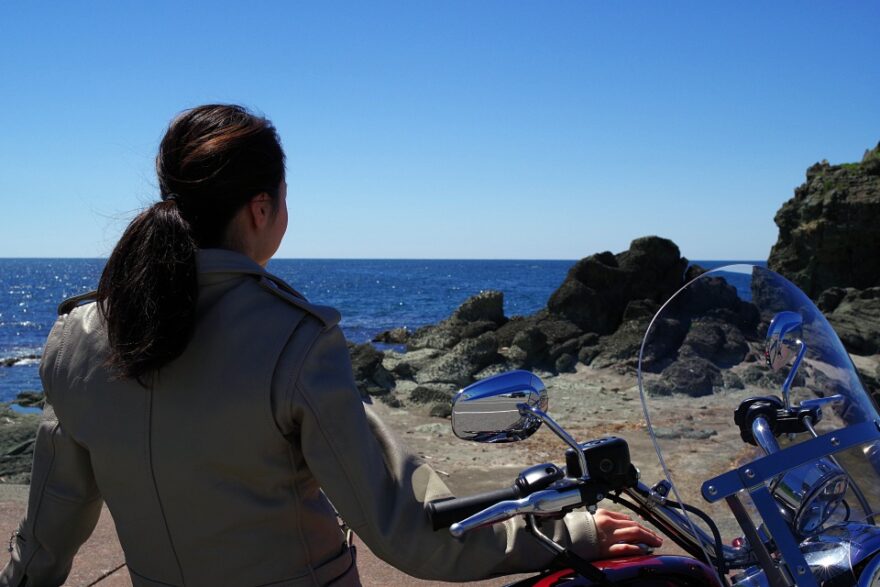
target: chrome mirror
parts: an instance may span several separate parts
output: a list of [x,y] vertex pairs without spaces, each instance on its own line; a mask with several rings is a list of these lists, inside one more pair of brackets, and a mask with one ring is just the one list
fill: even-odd
[[765,344],[765,358],[768,366],[773,370],[778,371],[789,363],[794,355],[796,358],[782,387],[783,400],[786,410],[790,407],[789,393],[792,382],[806,351],[806,344],[801,340],[803,323],[803,318],[798,312],[784,311],[776,314],[773,318],[768,329]]
[[797,312],[785,311],[776,314],[772,320],[768,329],[765,346],[765,356],[768,366],[777,371],[789,363],[790,359],[795,355],[801,343],[800,339],[803,322],[802,317]]
[[547,391],[541,379],[528,371],[512,371],[490,377],[475,383],[460,391],[453,400],[452,415],[452,430],[457,437],[467,440],[496,443],[517,441],[530,437],[541,425],[541,419],[527,410],[522,410],[521,406],[537,408],[542,412],[546,411],[548,403]]

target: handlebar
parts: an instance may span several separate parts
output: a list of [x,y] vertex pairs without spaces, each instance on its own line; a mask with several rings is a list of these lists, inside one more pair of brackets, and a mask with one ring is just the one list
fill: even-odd
[[551,489],[540,491],[518,500],[502,501],[479,512],[458,523],[452,524],[449,532],[458,539],[471,530],[505,520],[517,515],[526,514],[546,515],[557,514],[568,508],[576,507],[582,504],[583,499],[579,488],[564,490]]
[[506,488],[460,498],[451,498],[428,503],[426,509],[434,530],[446,528],[487,508],[498,503],[517,499],[521,497],[518,487],[514,486]]
[[492,491],[461,498],[450,498],[433,501],[427,504],[426,509],[434,530],[448,527],[454,523],[469,517],[485,509],[498,503],[522,498],[540,490],[545,489],[564,476],[564,471],[552,463],[546,463],[527,468],[519,474],[512,487]]

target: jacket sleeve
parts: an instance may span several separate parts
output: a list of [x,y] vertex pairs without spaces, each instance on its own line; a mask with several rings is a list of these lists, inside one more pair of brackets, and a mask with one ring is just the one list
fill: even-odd
[[87,452],[68,436],[57,422],[45,422],[39,427],[34,452],[34,459],[27,513],[11,542],[11,559],[0,576],[0,586],[61,585],[69,574],[74,556],[79,548],[91,534],[97,522],[103,502],[95,484]]
[[[445,530],[433,532],[424,508],[426,501],[452,495],[439,476],[427,465],[403,449],[390,432],[364,407],[353,379],[348,350],[340,329],[335,327],[319,334],[304,360],[290,397],[293,418],[298,425],[303,455],[315,477],[344,520],[375,554],[406,573],[420,578],[464,581],[545,568],[553,556],[525,529],[523,519],[515,519],[469,533],[464,540],[456,540]],[[548,524],[544,532],[587,558],[595,558],[595,526],[590,515],[574,511],[561,522]]]
[[[38,585],[43,586],[61,585],[69,574],[74,556],[79,548],[91,534],[99,517],[102,501],[95,482],[88,452],[65,433],[58,421],[46,421],[41,424],[37,432],[27,512],[18,529],[13,535],[10,542],[11,559],[0,575],[0,586]],[[58,321],[50,334],[41,366],[41,375],[48,398],[51,385],[51,376],[61,345],[64,322],[63,318]]]

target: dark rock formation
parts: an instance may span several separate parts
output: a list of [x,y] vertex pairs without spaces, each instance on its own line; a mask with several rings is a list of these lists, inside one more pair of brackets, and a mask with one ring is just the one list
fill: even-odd
[[679,351],[680,355],[701,357],[709,360],[714,364],[720,367],[724,367],[736,365],[742,362],[749,351],[749,347],[742,331],[728,323],[723,321],[710,319],[698,319],[692,323]]
[[574,324],[585,332],[608,334],[615,332],[620,325],[628,305],[634,300],[645,300],[662,303],[683,284],[683,276],[688,264],[687,260],[681,257],[678,247],[670,240],[652,236],[634,240],[628,250],[616,255],[606,252],[591,256],[581,260],[572,267],[560,288],[550,296],[547,307],[550,313]]
[[770,254],[768,261],[769,267],[790,279],[815,300],[828,288],[839,287],[863,289],[880,285],[880,231],[877,227],[880,222],[880,145],[866,153],[861,163],[837,165],[830,165],[825,161],[815,164],[807,170],[805,183],[796,189],[794,197],[783,204],[774,219],[779,228],[779,237]]
[[375,336],[372,340],[372,342],[391,344],[406,344],[410,334],[406,327],[399,327],[381,333]]
[[861,290],[850,288],[831,288],[822,293],[817,303],[849,352],[861,355],[869,355],[880,353],[880,286]]
[[33,449],[36,436],[36,431],[43,418],[42,414],[24,414],[11,410],[7,404],[0,404],[0,483],[29,483],[33,457]]
[[12,357],[0,359],[0,367],[12,367],[21,362],[40,359],[40,355],[32,355],[28,355],[16,357]]
[[464,386],[474,381],[474,375],[483,369],[499,360],[497,338],[493,332],[487,332],[475,338],[464,339],[449,351],[441,355],[438,360],[415,373],[415,382],[422,383],[441,382]]
[[[582,259],[572,267],[563,283],[551,296],[546,308],[529,316],[508,318],[503,315],[503,294],[495,291],[483,292],[467,300],[445,320],[419,329],[406,338],[407,352],[402,354],[390,352],[380,359],[379,351],[353,350],[355,376],[365,393],[376,394],[388,388],[384,373],[415,382],[419,391],[409,401],[418,403],[428,385],[463,386],[489,374],[516,368],[544,370],[557,373],[574,371],[579,362],[598,366],[621,365],[623,369],[635,370],[642,336],[653,314],[668,297],[683,285],[687,260],[681,257],[677,246],[669,240],[657,237],[643,237],[632,242],[630,249],[616,255],[606,252]],[[402,332],[389,331],[376,339],[384,342],[404,341]],[[670,345],[677,349],[684,337],[684,330],[671,337]],[[383,361],[385,372],[376,373],[378,361]]]
[[681,358],[673,363],[663,370],[661,379],[651,381],[647,386],[648,393],[655,395],[668,395],[672,393],[680,393],[695,397],[699,397],[711,394],[715,388],[723,386],[724,382],[720,370],[710,361],[701,357],[693,356],[685,358]]
[[437,417],[449,417],[451,413],[452,398],[454,397],[456,388],[454,386],[444,385],[431,384],[427,385],[420,385],[411,392],[409,400],[411,403],[428,405],[428,411],[429,415]]
[[880,404],[880,365],[878,365],[876,369],[872,372],[858,368],[859,375],[864,385],[866,391]]
[[467,323],[489,322],[498,325],[503,324],[506,320],[503,311],[503,293],[496,291],[485,291],[466,300],[452,315],[452,319]]
[[46,406],[45,394],[41,391],[24,391],[17,394],[16,398],[12,403],[16,404],[22,407],[29,408],[37,408],[42,409]]
[[501,326],[506,320],[503,314],[503,293],[495,291],[486,291],[468,299],[447,319],[437,324],[423,327],[415,331],[409,338],[407,342],[408,350],[427,348],[440,349],[451,349],[464,339],[474,338]]
[[383,395],[388,393],[395,387],[395,379],[383,365],[384,354],[368,343],[358,345],[348,344],[352,362],[352,368],[354,379],[363,397],[367,397],[371,395]]

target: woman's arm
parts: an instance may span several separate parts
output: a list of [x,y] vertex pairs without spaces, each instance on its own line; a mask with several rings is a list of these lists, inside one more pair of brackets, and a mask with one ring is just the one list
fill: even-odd
[[[418,577],[461,581],[545,568],[553,557],[534,537],[524,531],[524,521],[516,519],[469,533],[463,541],[456,540],[445,530],[433,532],[424,509],[425,502],[450,495],[448,488],[430,467],[405,450],[377,419],[366,413],[352,376],[349,354],[341,331],[336,327],[319,334],[311,347],[291,388],[292,417],[298,428],[300,445],[307,464],[324,491],[347,523],[375,554],[403,571]],[[599,552],[596,528],[591,516],[581,512],[567,515],[564,523],[547,524],[546,532],[586,557],[595,558]]]
[[74,556],[79,548],[91,534],[97,522],[102,505],[101,496],[97,489],[87,451],[66,434],[57,422],[45,422],[39,427],[34,452],[34,459],[27,513],[11,542],[11,560],[0,575],[0,586],[38,585],[43,586],[61,585],[69,574]]
[[[88,451],[67,434],[57,421],[46,421],[39,426],[34,448],[34,456],[27,513],[10,541],[11,560],[0,574],[0,587],[26,585],[61,585],[69,574],[74,556],[79,548],[91,534],[97,522],[102,505],[102,499],[95,482]],[[48,337],[40,367],[40,374],[46,396],[50,401],[54,381],[55,367],[63,354],[67,321],[63,314],[56,322]]]

